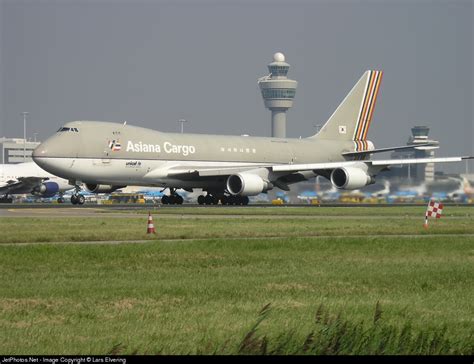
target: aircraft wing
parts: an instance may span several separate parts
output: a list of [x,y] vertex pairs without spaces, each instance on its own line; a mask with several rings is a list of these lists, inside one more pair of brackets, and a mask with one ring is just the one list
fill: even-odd
[[12,180],[8,181],[5,185],[0,186],[0,194],[8,194],[15,193],[15,191],[22,190],[30,188],[32,189],[38,184],[42,182],[48,178],[34,177],[21,177],[16,180]]
[[176,166],[171,166],[165,170],[161,169],[157,169],[150,172],[145,177],[151,179],[163,177],[181,179],[185,180],[200,177],[208,177],[227,176],[238,173],[247,172],[263,168],[282,175],[286,174],[301,173],[311,171],[315,173],[325,175],[324,170],[326,172],[336,168],[356,166],[362,164],[366,164],[371,172],[377,173],[393,165],[419,164],[428,163],[458,162],[467,159],[473,159],[474,157],[448,157],[444,158],[425,158],[403,159],[371,160],[359,160],[332,162],[301,164],[267,164],[234,166],[230,167],[204,166],[193,166],[188,168],[184,168]]
[[318,163],[306,164],[289,164],[272,166],[272,170],[275,172],[294,172],[312,170],[314,171],[332,169],[336,168],[353,166],[357,164],[363,163],[380,171],[392,165],[418,164],[429,163],[457,162],[468,159],[473,159],[474,157],[465,157],[428,158],[398,159],[376,160],[345,161],[339,162]]
[[457,162],[469,159],[473,159],[474,157],[463,156],[461,157],[456,157],[434,158],[420,158],[406,159],[378,160],[368,161],[374,166],[384,166],[397,165],[412,164],[435,163]]
[[198,177],[204,177],[227,176],[237,173],[264,167],[270,168],[272,164],[264,165],[254,165],[256,164],[249,165],[225,167],[209,166],[201,166],[197,165],[184,168],[181,166],[173,166],[163,169],[157,169],[150,172],[144,177],[150,179],[168,177],[169,178],[184,179],[182,180],[191,179]]
[[217,176],[228,176],[234,174],[256,169],[264,167],[271,167],[271,165],[266,166],[249,166],[222,168],[200,168],[189,170],[182,170],[172,171],[168,173],[168,177],[182,178],[188,176],[210,177]]
[[0,193],[1,195],[9,193],[14,190],[20,188],[21,188],[22,184],[20,181],[10,181],[5,184],[1,186],[0,187]]

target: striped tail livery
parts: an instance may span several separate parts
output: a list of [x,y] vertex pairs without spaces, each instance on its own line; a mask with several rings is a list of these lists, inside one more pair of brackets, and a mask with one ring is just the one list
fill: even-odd
[[334,112],[318,134],[315,135],[311,138],[320,139],[328,139],[335,140],[354,141],[354,152],[369,150],[374,148],[373,144],[366,139],[374,112],[378,93],[380,88],[383,72],[379,71],[370,70],[365,72],[357,83]]

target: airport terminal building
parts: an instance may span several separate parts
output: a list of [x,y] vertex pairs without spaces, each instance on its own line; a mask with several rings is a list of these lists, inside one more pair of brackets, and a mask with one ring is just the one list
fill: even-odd
[[22,138],[10,138],[0,137],[1,159],[1,164],[12,164],[32,161],[31,155],[33,151],[40,143],[40,142],[29,141]]

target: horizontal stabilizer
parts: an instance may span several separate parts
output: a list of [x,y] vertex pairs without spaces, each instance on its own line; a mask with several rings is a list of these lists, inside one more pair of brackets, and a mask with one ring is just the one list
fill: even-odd
[[358,156],[391,151],[405,150],[412,149],[427,149],[428,147],[435,149],[439,148],[440,147],[436,144],[428,143],[423,143],[423,144],[404,146],[395,147],[381,148],[369,150],[362,151],[350,152],[342,153],[343,156]]

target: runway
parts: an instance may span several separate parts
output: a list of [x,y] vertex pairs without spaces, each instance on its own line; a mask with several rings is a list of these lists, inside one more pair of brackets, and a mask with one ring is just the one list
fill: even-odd
[[[0,217],[46,217],[58,218],[71,217],[81,217],[81,218],[102,216],[113,217],[123,217],[127,216],[134,217],[140,216],[135,212],[114,212],[114,210],[95,207],[84,207],[76,208],[78,207],[50,208],[42,206],[33,206],[23,207],[4,208],[0,209]],[[153,212],[153,209],[149,210]]]
[[[185,219],[195,218],[206,219],[286,219],[290,218],[307,219],[334,219],[334,215],[320,215],[316,216],[312,214],[301,214],[295,215],[290,213],[277,215],[244,213],[246,208],[240,213],[237,209],[234,214],[216,212],[212,214],[200,213],[198,209],[209,209],[212,207],[196,207],[185,212],[179,211],[174,212],[169,210],[165,211],[169,207],[161,208],[137,209],[131,210],[123,209],[80,208],[55,209],[36,207],[34,208],[22,208],[0,209],[0,217],[16,218],[23,218],[27,217],[34,218],[68,218],[72,217],[85,218],[95,218],[99,217],[116,218],[125,218],[123,217],[136,218],[148,214],[148,212],[158,215],[162,218],[171,218],[175,219],[178,217]],[[386,216],[362,215],[356,216],[340,216],[339,219],[386,219]],[[395,218],[406,218],[403,216],[396,216]]]
[[[161,217],[181,215],[189,217],[212,218],[218,217],[239,218],[277,218],[286,218],[290,216],[301,218],[314,218],[315,214],[300,214],[296,215],[289,212],[301,208],[320,209],[337,207],[341,209],[359,207],[385,208],[426,206],[423,204],[325,204],[319,205],[297,204],[278,205],[264,204],[257,204],[246,206],[203,205],[193,204],[176,205],[146,204],[99,205],[93,204],[81,206],[74,206],[70,204],[51,204],[39,203],[37,204],[0,204],[0,217],[51,217],[55,218],[68,217],[77,217],[86,218],[99,216],[104,217],[138,217],[142,213],[162,213]],[[249,212],[252,207],[265,210],[270,209],[278,210],[278,215],[258,214]],[[474,207],[474,204],[467,204],[445,203],[444,206],[453,206]],[[342,216],[339,218],[364,218],[364,214],[356,216]],[[386,218],[372,215],[366,217],[372,219]],[[318,215],[318,218],[333,217],[335,216]],[[235,214],[229,213],[229,209],[235,210]],[[288,215],[281,212],[288,209]],[[208,214],[209,210],[214,210],[212,214]],[[394,218],[403,218],[403,216],[398,216]],[[221,208],[223,213],[218,213]]]

